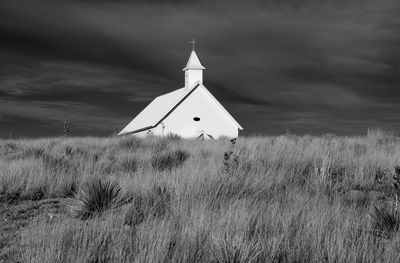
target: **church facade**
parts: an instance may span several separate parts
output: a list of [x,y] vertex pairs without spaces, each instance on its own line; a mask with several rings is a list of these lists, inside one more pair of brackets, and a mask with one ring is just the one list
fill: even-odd
[[118,135],[124,135],[133,134],[139,136],[155,135],[160,136],[165,136],[169,134],[175,134],[185,138],[217,138],[223,136],[230,138],[234,138],[238,137],[239,131],[244,129],[207,89],[203,84],[203,71],[205,69],[200,62],[194,50],[193,49],[186,66],[183,70],[185,74],[185,87],[157,97],[130,122]]

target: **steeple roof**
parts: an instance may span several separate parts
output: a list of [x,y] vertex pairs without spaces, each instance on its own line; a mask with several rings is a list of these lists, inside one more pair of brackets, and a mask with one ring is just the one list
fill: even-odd
[[186,66],[183,70],[184,71],[191,69],[199,69],[203,70],[206,68],[202,66],[194,50],[192,50],[192,51]]

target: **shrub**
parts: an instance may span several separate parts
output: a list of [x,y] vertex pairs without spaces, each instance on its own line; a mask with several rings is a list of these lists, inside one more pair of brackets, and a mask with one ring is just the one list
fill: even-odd
[[238,155],[233,155],[233,151],[227,151],[224,153],[224,157],[223,162],[224,167],[223,169],[224,173],[231,173],[235,171],[238,167],[239,162],[238,161]]
[[163,154],[158,154],[154,155],[151,159],[151,164],[153,168],[159,170],[159,171],[163,171],[167,169],[170,169],[181,166],[189,157],[190,155],[188,152],[180,150],[177,150],[173,151],[167,152]]
[[105,180],[104,181],[99,178],[93,178],[83,184],[79,192],[74,196],[73,200],[73,204],[69,206],[70,210],[82,219],[86,219],[109,210],[117,208],[124,204],[128,201],[127,195],[122,193],[121,187],[117,181]]
[[374,182],[379,184],[382,183],[385,178],[385,177],[387,173],[387,171],[386,170],[379,167],[378,166],[375,170]]
[[331,166],[328,171],[328,176],[329,184],[332,186],[334,186],[342,183],[345,178],[346,172],[344,167],[337,166],[335,167]]
[[32,189],[27,193],[24,196],[26,199],[36,201],[40,200],[44,198],[47,192],[47,191],[46,187],[42,186]]

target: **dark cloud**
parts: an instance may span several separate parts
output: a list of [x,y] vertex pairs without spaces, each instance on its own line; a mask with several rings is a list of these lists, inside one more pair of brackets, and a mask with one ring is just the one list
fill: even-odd
[[299,133],[336,133],[351,134],[364,133],[368,127],[380,127],[392,130],[400,129],[400,71],[400,5],[397,0],[374,1],[370,0],[330,1],[305,0],[233,1],[98,1],[41,1],[5,0],[0,3],[0,124],[0,136],[7,137],[12,129],[14,136],[44,136],[58,134],[64,119],[72,120],[77,135],[107,135],[123,127],[154,97],[183,86],[183,68],[190,51],[188,40],[195,36],[199,41],[198,54],[206,69],[204,79],[206,87],[217,97],[245,128],[247,133],[280,133],[288,131]]

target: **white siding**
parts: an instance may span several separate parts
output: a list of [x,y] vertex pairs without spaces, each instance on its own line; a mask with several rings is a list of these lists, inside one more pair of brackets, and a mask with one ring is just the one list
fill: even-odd
[[192,88],[195,83],[198,82],[202,83],[203,81],[203,70],[200,70],[190,69],[185,71],[185,87],[189,89],[190,88]]
[[[160,124],[152,130],[155,135],[166,135],[169,133],[177,134],[185,138],[193,137],[195,134],[202,130],[206,133],[211,135],[215,138],[222,136],[226,136],[232,138],[238,137],[238,128],[232,120],[206,92],[202,87],[199,87],[174,110],[163,122],[165,128],[163,129],[161,124]],[[200,118],[200,121],[193,121],[194,116]]]

